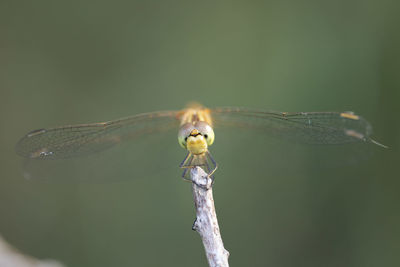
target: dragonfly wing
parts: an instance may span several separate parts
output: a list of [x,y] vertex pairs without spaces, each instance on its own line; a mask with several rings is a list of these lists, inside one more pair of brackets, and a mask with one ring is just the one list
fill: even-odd
[[108,122],[76,125],[36,130],[29,133],[22,138],[16,145],[16,152],[20,155],[26,158],[49,159],[56,159],[76,157],[90,154],[104,150],[116,144],[126,140],[133,139],[144,134],[155,133],[161,133],[173,128],[177,129],[179,122],[176,117],[177,111],[160,111],[162,112],[145,113]]
[[373,141],[370,137],[372,133],[372,129],[370,125],[365,119],[350,112],[305,112],[295,113],[275,112],[252,109],[223,107],[212,109],[212,116],[216,127],[237,127],[260,130],[266,133],[295,142],[313,144],[341,144],[358,142]]

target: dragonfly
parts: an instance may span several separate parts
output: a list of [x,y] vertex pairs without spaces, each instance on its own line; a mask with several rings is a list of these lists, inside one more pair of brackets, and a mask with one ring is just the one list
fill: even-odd
[[358,143],[372,143],[382,147],[386,147],[372,139],[372,128],[368,121],[352,112],[279,112],[239,107],[227,107],[207,108],[197,103],[191,103],[181,110],[161,111],[140,114],[115,120],[105,122],[64,126],[31,131],[20,139],[16,146],[16,153],[27,159],[50,160],[68,159],[97,153],[129,140],[140,140],[141,136],[146,135],[161,134],[172,129],[178,129],[178,144],[187,151],[186,156],[179,166],[183,171],[182,178],[190,180],[187,176],[188,169],[198,166],[202,168],[208,173],[208,177],[214,181],[214,173],[219,166],[209,151],[209,147],[214,143],[215,138],[214,127],[225,127],[231,129],[242,128],[252,130],[259,130],[263,133],[298,143],[332,145]]

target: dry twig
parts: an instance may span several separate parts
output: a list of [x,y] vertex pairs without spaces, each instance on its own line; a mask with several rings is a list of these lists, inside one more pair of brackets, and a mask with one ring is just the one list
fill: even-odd
[[228,260],[229,252],[224,248],[222,239],[215,210],[214,201],[212,191],[211,182],[204,170],[199,167],[191,168],[192,189],[196,210],[196,218],[192,229],[197,231],[202,239],[209,265],[212,267],[225,267],[229,266]]

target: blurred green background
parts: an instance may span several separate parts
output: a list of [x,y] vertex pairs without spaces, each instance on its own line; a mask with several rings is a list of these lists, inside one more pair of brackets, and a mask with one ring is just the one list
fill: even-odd
[[[110,152],[117,165],[105,164],[94,157],[86,159],[112,180],[124,176],[133,178],[115,182],[82,183],[70,181],[50,182],[23,179],[21,168],[22,160],[14,153],[14,145],[22,135],[33,129],[60,125],[103,121],[148,111],[183,108],[188,101],[196,100],[207,106],[243,106],[285,111],[354,111],[368,119],[374,127],[374,138],[391,148],[371,147],[372,154],[350,165],[340,163],[347,148],[339,147],[332,158],[330,154],[332,150],[288,144],[246,131],[216,131],[216,141],[211,150],[220,165],[214,190],[217,212],[225,247],[231,252],[230,263],[234,266],[399,266],[400,226],[398,165],[399,152],[400,18],[398,1],[200,1],[18,1],[2,0],[0,4],[0,232],[13,246],[35,257],[56,259],[69,266],[207,266],[200,238],[191,228],[195,216],[190,185],[182,181],[178,165],[186,154],[178,145],[175,133],[118,148]],[[73,171],[80,172],[79,167],[68,166]]]

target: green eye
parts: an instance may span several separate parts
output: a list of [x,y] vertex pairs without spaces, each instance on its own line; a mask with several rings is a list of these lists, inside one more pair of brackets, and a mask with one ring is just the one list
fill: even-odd
[[215,137],[214,132],[211,126],[205,122],[201,121],[194,123],[194,127],[203,135],[206,140],[208,146],[212,145],[214,141]]
[[194,128],[194,127],[191,123],[187,123],[183,125],[182,125],[178,133],[178,142],[182,147],[186,149],[187,147],[187,139],[191,132]]

